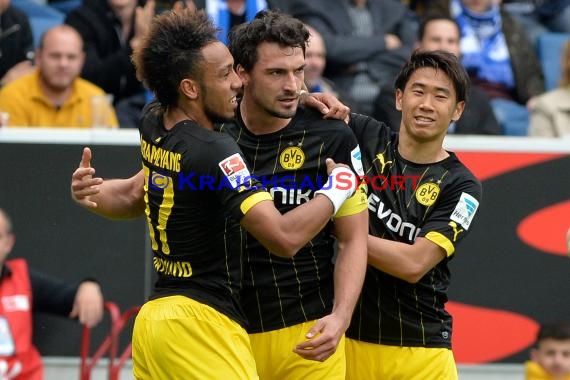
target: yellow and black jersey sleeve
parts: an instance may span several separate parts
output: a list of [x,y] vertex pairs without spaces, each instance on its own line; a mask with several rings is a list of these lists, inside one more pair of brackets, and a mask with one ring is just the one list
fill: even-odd
[[349,199],[344,202],[336,214],[335,219],[340,217],[354,215],[359,213],[367,209],[368,205],[366,191],[366,185],[362,184],[358,188],[355,192]]
[[419,235],[424,237],[438,245],[444,249],[448,257],[454,254],[457,243],[467,236],[469,228],[476,215],[481,200],[482,190],[480,183],[476,180],[472,180],[466,175],[462,184],[456,188],[450,189],[442,198],[434,209]]

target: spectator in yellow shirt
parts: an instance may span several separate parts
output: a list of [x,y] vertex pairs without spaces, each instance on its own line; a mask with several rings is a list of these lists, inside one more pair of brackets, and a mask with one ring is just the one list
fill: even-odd
[[95,126],[118,127],[118,122],[112,105],[94,108],[106,95],[102,89],[91,83],[79,77],[85,58],[81,36],[72,27],[65,25],[60,25],[50,29],[43,35],[38,49],[35,56],[37,69],[32,73],[11,82],[0,91],[0,111],[8,114],[7,126],[22,127],[59,127],[88,128]]

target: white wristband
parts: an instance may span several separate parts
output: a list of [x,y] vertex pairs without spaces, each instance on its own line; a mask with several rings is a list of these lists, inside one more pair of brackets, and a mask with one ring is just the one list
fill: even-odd
[[357,177],[349,168],[343,167],[336,167],[329,176],[327,181],[323,187],[314,193],[325,195],[332,202],[334,210],[333,215],[337,213],[343,203],[354,194],[357,184]]

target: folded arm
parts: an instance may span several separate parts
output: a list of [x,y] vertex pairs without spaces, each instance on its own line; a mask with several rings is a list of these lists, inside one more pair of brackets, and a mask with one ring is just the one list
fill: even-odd
[[417,238],[413,245],[384,239],[369,235],[368,238],[368,263],[378,269],[393,276],[411,283],[416,283],[430,270],[446,257],[446,251],[441,247],[428,239],[421,237]]
[[355,174],[343,164],[335,164],[333,160],[327,159],[327,167],[329,175],[329,181],[318,191],[313,199],[283,214],[278,211],[272,201],[263,201],[258,203],[246,212],[241,223],[256,239],[274,254],[283,257],[293,257],[297,252],[301,248],[320,231],[324,228],[345,200],[354,194],[354,188],[345,186],[338,182],[345,178],[351,178],[352,183],[355,183]]

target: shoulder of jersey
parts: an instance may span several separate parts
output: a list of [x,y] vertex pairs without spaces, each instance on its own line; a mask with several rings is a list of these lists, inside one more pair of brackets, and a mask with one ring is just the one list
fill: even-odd
[[342,120],[330,119],[323,119],[323,115],[319,111],[305,108],[301,108],[303,113],[300,122],[304,124],[310,123],[310,127],[306,129],[311,130],[319,129],[334,131],[336,132],[345,131],[349,134],[350,129],[346,123]]
[[454,166],[448,168],[458,177],[463,180],[473,182],[477,186],[481,187],[481,182],[466,165],[462,163],[460,159],[455,155],[455,159],[449,164]]

